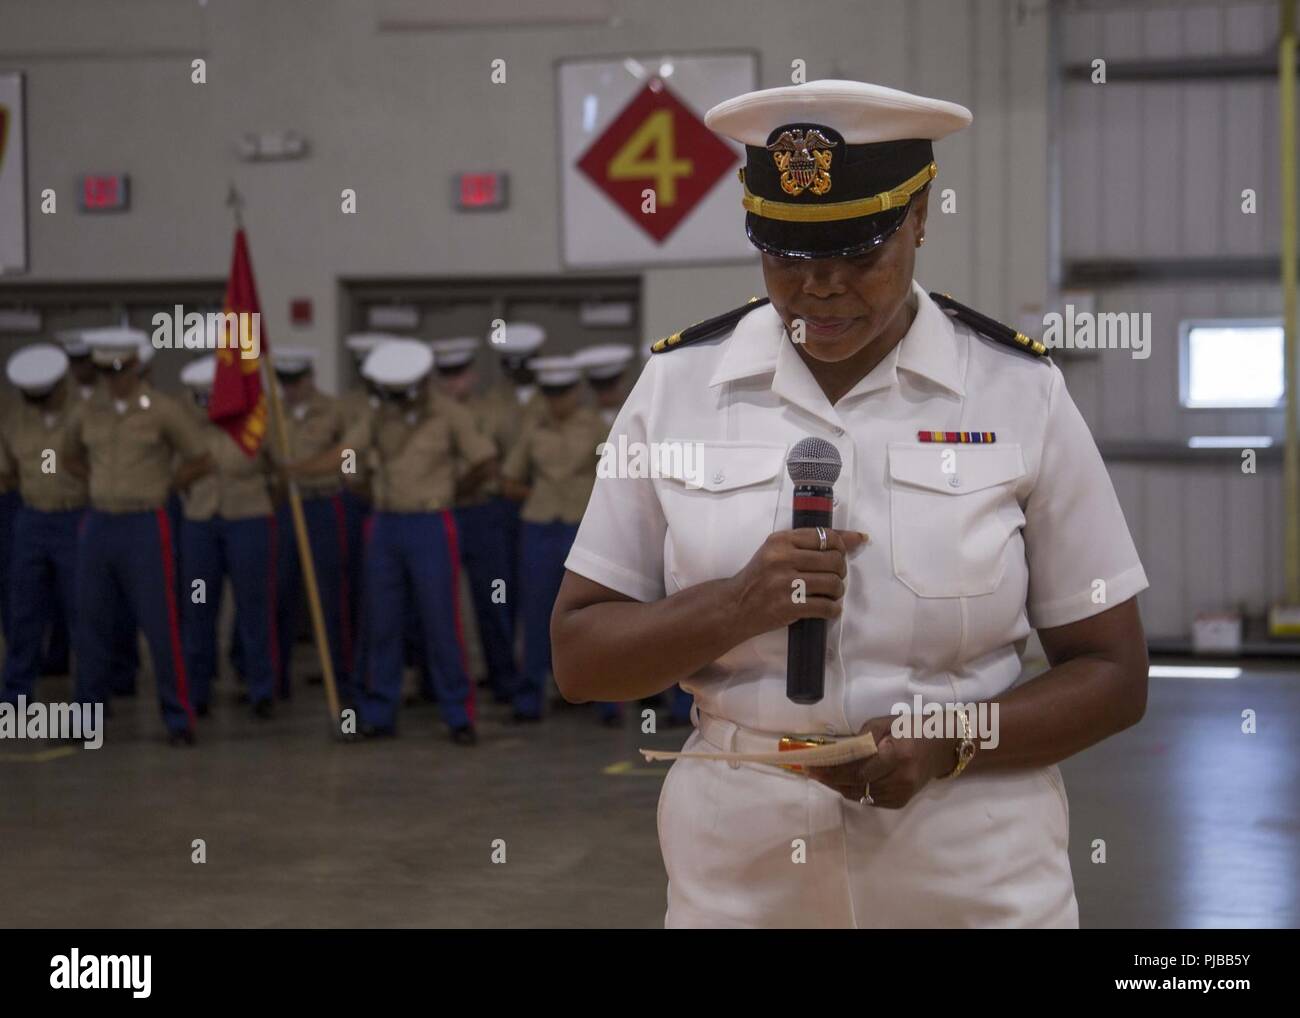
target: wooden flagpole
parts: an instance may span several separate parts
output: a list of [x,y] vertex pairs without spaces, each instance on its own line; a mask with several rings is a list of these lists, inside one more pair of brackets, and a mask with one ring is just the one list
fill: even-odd
[[[296,479],[288,477],[288,494],[304,587],[307,593],[314,640],[320,661],[333,734],[341,735],[340,720],[341,708],[320,598],[315,567],[307,531],[301,498]],[[263,346],[262,381],[267,391],[279,460],[284,465],[291,461],[281,395],[273,372],[269,368],[269,347]],[[232,182],[227,200],[233,212],[237,228],[242,229],[242,199]],[[282,640],[291,638],[290,634],[279,634]]]

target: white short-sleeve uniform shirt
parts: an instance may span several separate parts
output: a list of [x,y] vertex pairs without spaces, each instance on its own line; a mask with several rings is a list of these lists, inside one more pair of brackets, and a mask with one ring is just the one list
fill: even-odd
[[[842,616],[828,627],[824,698],[817,705],[796,705],[785,696],[787,633],[775,631],[744,642],[683,683],[709,718],[713,741],[728,730],[849,735],[899,703],[992,701],[1015,684],[1030,627],[1054,627],[1089,617],[1136,595],[1148,585],[1101,457],[1055,366],[999,345],[947,317],[915,282],[918,310],[911,328],[894,350],[834,406],[828,403],[769,304],[749,313],[725,337],[652,357],[612,427],[610,442],[661,449],[689,443],[696,457],[658,454],[667,475],[599,478],[566,566],[572,571],[638,600],[649,601],[740,571],[770,532],[791,527],[793,486],[784,466],[791,445],[809,435],[833,442],[844,465],[835,492],[834,526],[868,533],[870,542],[850,556]],[[669,876],[668,925],[1077,925],[1068,855],[1068,805],[1057,768],[970,775],[929,785],[902,811],[855,804],[801,776],[770,767],[683,760],[673,764],[659,803],[660,839]],[[994,432],[989,444],[922,443],[918,431]],[[708,748],[697,730],[687,747]]]

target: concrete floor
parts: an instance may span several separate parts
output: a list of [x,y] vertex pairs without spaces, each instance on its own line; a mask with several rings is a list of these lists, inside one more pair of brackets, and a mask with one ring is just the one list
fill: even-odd
[[[682,731],[642,737],[630,718],[624,731],[601,729],[586,709],[555,711],[542,725],[518,728],[506,723],[504,708],[485,705],[479,747],[467,751],[448,744],[430,706],[407,707],[398,740],[347,746],[327,738],[320,689],[306,689],[272,722],[254,723],[225,693],[192,751],[168,748],[146,678],[136,701],[120,701],[100,751],[0,742],[0,923],[7,927],[276,926],[656,926],[662,923],[665,882],[654,826],[661,771],[639,761],[637,745],[680,745]],[[1300,677],[1295,668],[1253,665],[1236,681],[1153,680],[1149,711],[1143,725],[1064,765],[1072,812],[1071,852],[1084,926],[1300,926]],[[67,683],[53,678],[40,691],[51,700],[67,698]],[[1257,712],[1258,735],[1240,733],[1243,709]],[[191,863],[192,840],[206,839],[207,864]],[[1095,838],[1106,840],[1106,863],[1089,861]],[[493,840],[504,839],[508,862],[492,864]]]

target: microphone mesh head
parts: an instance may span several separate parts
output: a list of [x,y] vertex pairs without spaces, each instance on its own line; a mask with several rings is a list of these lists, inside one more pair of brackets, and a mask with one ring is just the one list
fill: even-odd
[[814,483],[833,485],[840,475],[842,463],[838,449],[830,442],[816,437],[807,437],[794,444],[787,457],[787,471],[794,484]]

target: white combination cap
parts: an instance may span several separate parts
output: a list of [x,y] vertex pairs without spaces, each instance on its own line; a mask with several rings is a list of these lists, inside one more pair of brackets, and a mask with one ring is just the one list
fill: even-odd
[[746,233],[753,244],[765,253],[797,259],[857,257],[884,243],[903,225],[913,198],[923,192],[938,173],[932,143],[970,124],[972,117],[964,106],[864,82],[829,80],[750,92],[718,104],[705,115],[706,126],[745,146],[746,163],[740,174]]
[[434,356],[428,344],[417,340],[400,338],[381,341],[367,354],[361,372],[363,377],[381,387],[400,390],[412,386],[428,375],[433,366]]
[[118,369],[133,360],[145,362],[153,357],[153,348],[147,333],[130,327],[113,326],[86,330],[82,334],[91,351],[92,358],[96,363]]
[[84,330],[77,329],[63,330],[56,333],[56,338],[62,345],[68,357],[77,358],[89,356],[91,351],[84,335]]
[[440,370],[454,369],[464,367],[473,361],[481,345],[480,339],[472,336],[463,336],[433,340],[430,345],[434,355],[436,367]]
[[580,350],[575,358],[590,379],[599,380],[615,378],[623,372],[635,356],[635,350],[631,345],[614,343],[593,344]]
[[402,340],[407,338],[394,334],[375,332],[350,333],[345,339],[344,344],[346,348],[359,358],[362,358],[382,342],[394,340]]
[[804,84],[765,89],[744,94],[715,105],[704,115],[707,127],[746,146],[767,147],[772,130],[791,124],[818,124],[837,131],[846,144],[854,145],[915,139],[938,140],[971,124],[972,115],[966,107],[948,101],[923,97],[880,85],[848,80],[821,80]]
[[6,373],[9,380],[16,388],[31,396],[42,396],[48,394],[66,373],[68,368],[68,356],[60,347],[49,343],[38,343],[21,348],[8,359]]
[[577,358],[568,356],[549,356],[530,359],[527,366],[534,372],[537,384],[543,387],[559,387],[571,385],[580,380],[582,370]]
[[211,389],[215,378],[216,360],[215,355],[205,355],[187,363],[181,370],[180,379],[183,384],[192,389],[201,391]]
[[294,376],[302,374],[313,368],[317,357],[317,352],[314,348],[302,346],[287,346],[275,348],[272,352],[272,361],[274,370],[281,374]]
[[546,337],[545,329],[538,324],[527,322],[506,322],[499,337],[494,334],[489,337],[489,346],[500,355],[518,357],[529,355],[541,347]]

